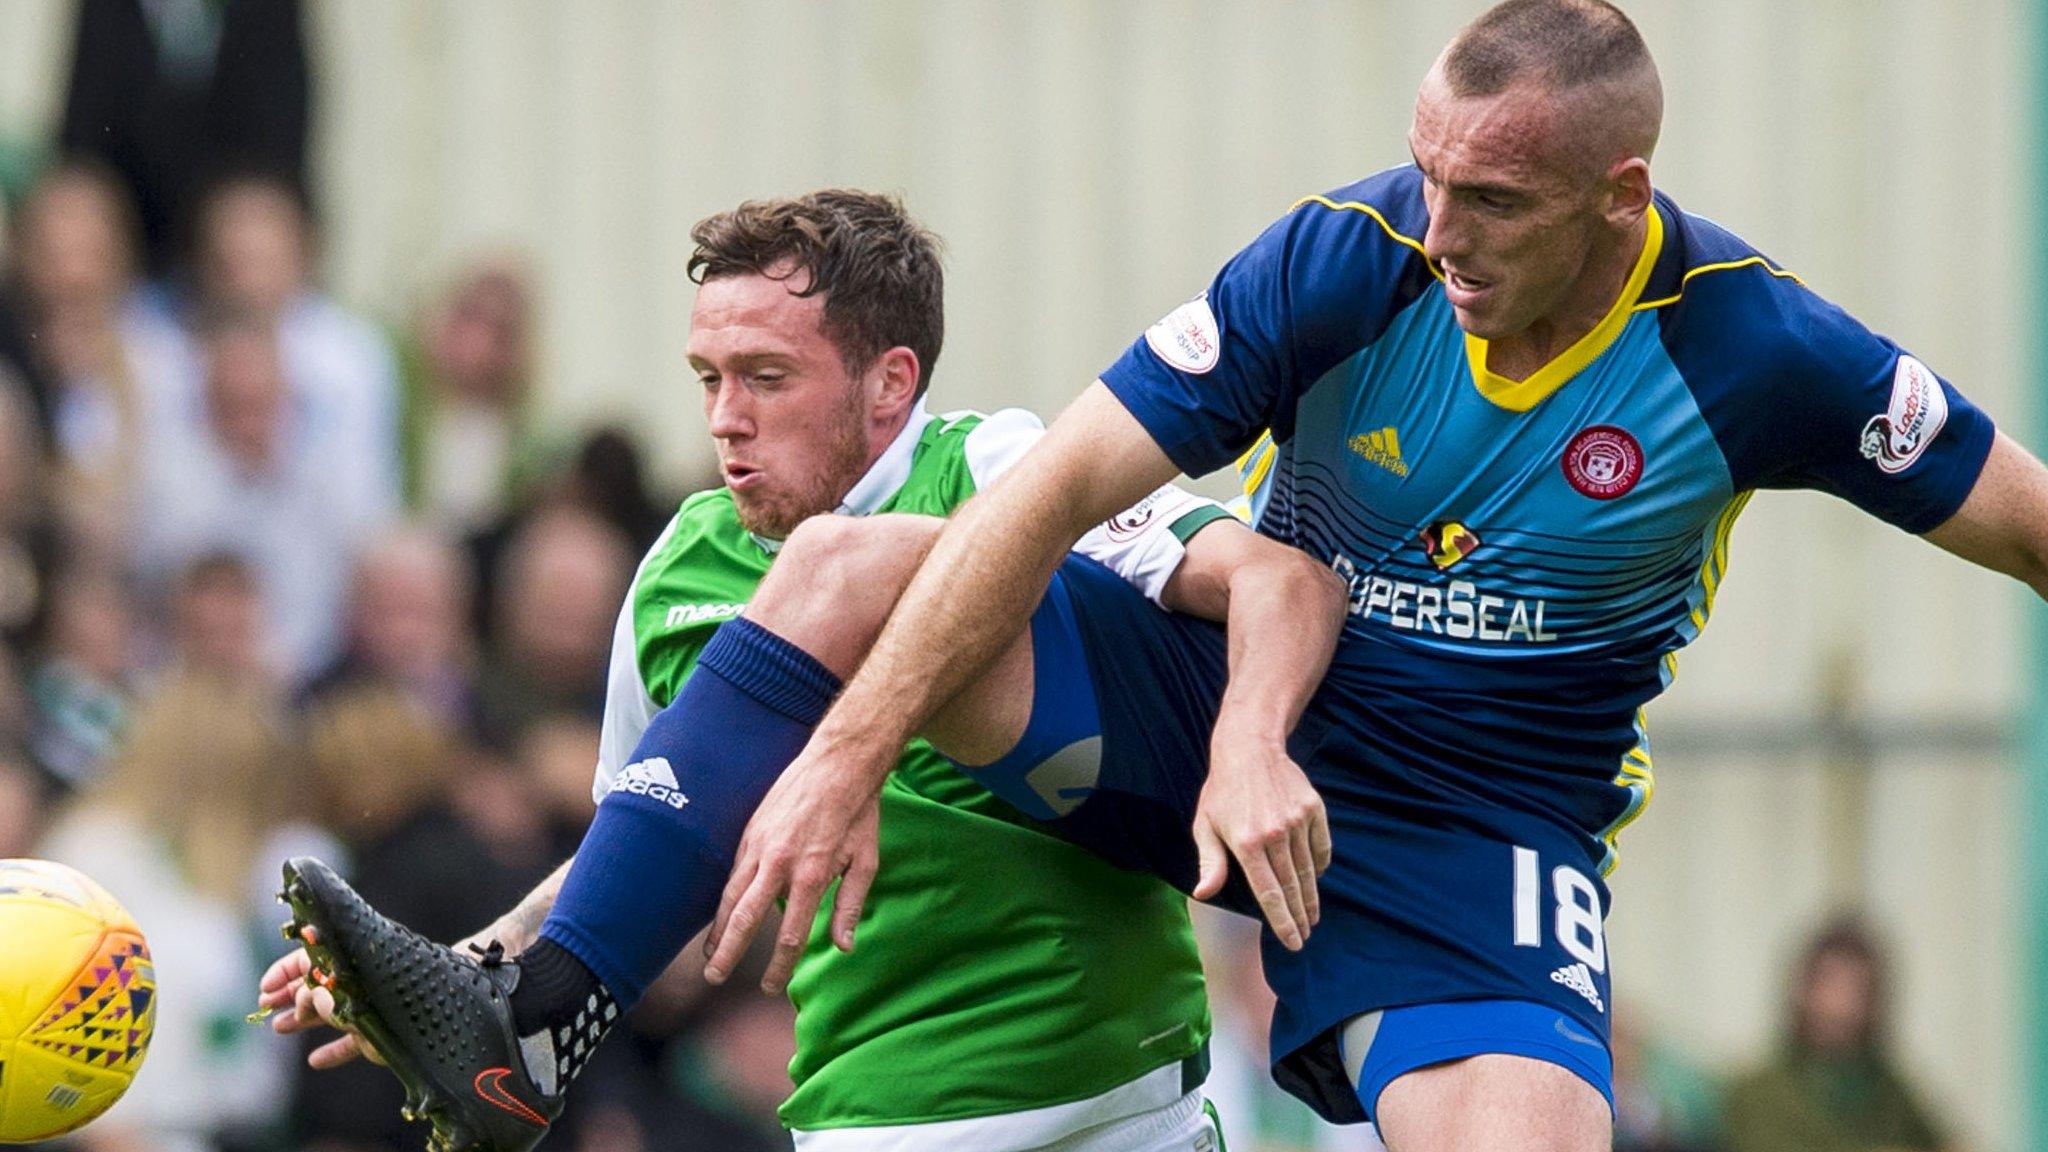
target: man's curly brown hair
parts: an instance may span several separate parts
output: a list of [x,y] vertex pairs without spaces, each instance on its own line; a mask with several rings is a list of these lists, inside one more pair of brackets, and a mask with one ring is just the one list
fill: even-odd
[[696,246],[687,273],[696,284],[724,277],[758,274],[781,280],[807,280],[798,296],[824,295],[824,333],[838,348],[850,374],[864,372],[885,350],[902,345],[916,354],[920,370],[917,393],[921,396],[929,383],[943,340],[943,279],[937,238],[911,218],[896,197],[851,189],[827,189],[792,198],[748,201],[698,222],[690,234]]

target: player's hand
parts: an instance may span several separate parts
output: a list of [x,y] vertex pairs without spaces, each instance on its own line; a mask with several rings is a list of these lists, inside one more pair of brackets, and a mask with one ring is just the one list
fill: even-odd
[[381,1064],[382,1060],[368,1042],[333,1020],[335,1004],[332,992],[309,979],[313,966],[307,951],[300,947],[273,963],[260,979],[258,1011],[272,1014],[269,1020],[275,1033],[289,1035],[322,1025],[341,1031],[344,1035],[315,1049],[307,1056],[309,1066],[322,1070],[340,1066],[362,1056]]
[[745,831],[706,944],[709,957],[704,976],[713,983],[722,983],[739,964],[778,898],[786,901],[772,956],[761,985],[769,993],[781,993],[810,934],[822,896],[835,878],[841,877],[830,928],[835,946],[851,952],[860,910],[878,867],[878,797],[854,779],[823,764],[826,757],[808,747],[769,791]]
[[1287,754],[1283,740],[1245,730],[1227,712],[1219,718],[1212,739],[1210,772],[1199,799],[1193,831],[1198,849],[1200,878],[1192,894],[1198,899],[1209,899],[1221,892],[1227,880],[1230,857],[1237,860],[1267,921],[1285,948],[1299,951],[1321,914],[1316,878],[1330,865],[1331,842],[1325,805],[1299,766]]

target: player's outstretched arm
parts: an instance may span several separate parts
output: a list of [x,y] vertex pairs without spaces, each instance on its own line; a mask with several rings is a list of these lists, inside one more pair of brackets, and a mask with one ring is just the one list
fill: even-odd
[[1178,474],[1178,468],[1099,380],[1083,392],[1021,460],[951,518],[864,662],[817,730],[799,765],[814,758],[878,786],[901,747],[949,699],[980,676],[1022,630],[1065,554],[1089,529],[1140,500]]
[[1924,536],[1931,542],[1967,560],[2017,578],[2048,600],[2048,468],[2007,435],[1999,432],[1975,484],[1957,513]]
[[1227,623],[1229,677],[1211,742],[1210,770],[1199,801],[1193,830],[1200,857],[1200,879],[1192,895],[1205,900],[1222,891],[1233,855],[1245,870],[1246,880],[1283,946],[1299,950],[1320,915],[1316,878],[1329,864],[1331,843],[1324,803],[1286,750],[1286,742],[1329,664],[1344,618],[1347,591],[1339,577],[1306,553],[1260,536],[1235,522],[1218,522],[1190,539],[1185,559],[1165,589],[1164,603],[1175,610]]
[[[334,996],[310,978],[312,963],[305,949],[300,947],[273,962],[259,980],[258,1014],[268,1015],[274,1031],[284,1036],[324,1025],[342,1032],[341,1036],[318,1047],[308,1054],[308,1065],[319,1070],[336,1067],[363,1056],[379,1062],[377,1054],[364,1039],[334,1020]],[[572,861],[565,862],[539,884],[511,910],[489,925],[454,946],[460,950],[473,943],[480,947],[495,939],[514,955],[532,944],[561,890]]]
[[748,826],[708,941],[713,953],[706,972],[715,979],[732,970],[779,897],[788,899],[782,923],[796,926],[779,939],[766,982],[773,987],[790,967],[826,888],[847,862],[860,856],[853,832],[904,745],[945,702],[980,676],[1021,631],[1067,550],[1089,529],[1143,498],[1178,473],[1178,468],[1099,380],[1083,392],[1021,460],[951,519],[896,607],[870,653],[799,756],[772,787]]

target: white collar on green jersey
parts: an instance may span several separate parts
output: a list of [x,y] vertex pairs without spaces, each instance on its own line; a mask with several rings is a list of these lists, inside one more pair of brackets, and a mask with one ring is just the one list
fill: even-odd
[[[848,492],[834,514],[860,516],[872,514],[900,489],[909,477],[916,447],[926,427],[935,418],[928,410],[924,398],[920,396],[915,403],[906,423],[875,462]],[[750,533],[756,543],[771,555],[779,551],[782,541]]]
[[872,514],[899,491],[910,475],[915,450],[925,428],[933,418],[921,396],[915,403],[905,425],[861,479],[850,489],[836,510],[836,514],[862,516]]

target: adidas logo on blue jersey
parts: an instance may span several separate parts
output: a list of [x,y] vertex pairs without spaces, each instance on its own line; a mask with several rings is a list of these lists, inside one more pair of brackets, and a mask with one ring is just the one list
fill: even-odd
[[670,764],[665,758],[652,757],[626,766],[610,787],[609,792],[622,792],[645,796],[679,810],[688,803]]
[[1364,459],[1387,470],[1397,476],[1406,478],[1410,469],[1403,460],[1396,428],[1391,425],[1369,433],[1361,433],[1350,438],[1348,446],[1352,452]]
[[1565,986],[1585,998],[1596,1010],[1604,1013],[1605,1009],[1603,1000],[1594,984],[1590,970],[1585,963],[1575,963],[1553,971],[1550,978],[1554,982]]

